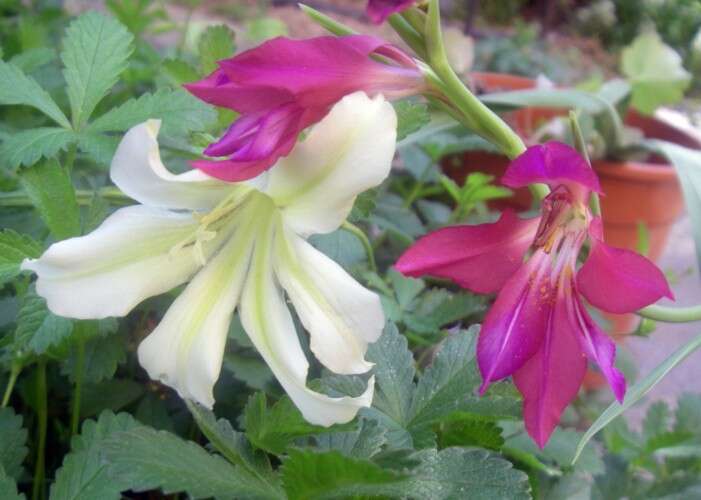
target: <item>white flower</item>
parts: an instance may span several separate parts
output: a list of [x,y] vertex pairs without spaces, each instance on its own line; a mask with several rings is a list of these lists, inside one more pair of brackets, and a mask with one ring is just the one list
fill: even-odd
[[220,372],[227,334],[234,309],[238,309],[244,329],[285,390],[309,422],[322,425],[351,421],[360,407],[369,406],[373,396],[373,378],[362,396],[334,398],[312,391],[306,385],[308,362],[301,348],[285,298],[285,291],[310,337],[311,350],[326,368],[340,374],[364,374],[373,366],[364,359],[368,344],[378,339],[385,321],[378,296],[360,285],[336,263],[310,245],[305,239],[309,234],[330,232],[338,228],[348,215],[357,194],[380,183],[388,175],[395,146],[396,116],[392,107],[381,96],[371,99],[360,91],[343,98],[294,150],[271,170],[250,182],[233,184],[213,179],[196,170],[179,175],[170,174],[162,164],[156,138],[160,122],[151,120],[127,131],[110,166],[113,183],[141,204],[119,209],[91,234],[53,244],[39,259],[24,261],[23,268],[37,273],[36,288],[54,314],[81,319],[123,316],[143,300],[190,281],[153,332],[138,346],[139,361],[152,377],[176,389],[181,396],[211,408],[214,401],[212,391]]

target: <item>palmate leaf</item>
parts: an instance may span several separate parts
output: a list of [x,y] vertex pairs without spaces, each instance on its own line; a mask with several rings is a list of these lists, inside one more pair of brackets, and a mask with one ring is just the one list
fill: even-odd
[[163,120],[163,133],[174,135],[182,135],[194,130],[202,130],[216,119],[216,114],[213,108],[181,89],[174,90],[162,89],[152,94],[144,94],[138,98],[130,100],[106,113],[93,121],[87,128],[88,133],[115,131],[119,132],[152,118]]
[[0,104],[7,105],[25,105],[33,107],[44,113],[51,118],[58,124],[65,128],[70,128],[70,123],[63,113],[50,96],[34,79],[26,75],[15,65],[0,60]]
[[60,151],[64,151],[75,140],[76,136],[71,130],[55,127],[41,127],[22,131],[10,135],[0,146],[0,162],[5,166],[13,169],[23,165],[27,166],[35,164],[40,158],[50,158],[56,156]]
[[26,235],[22,235],[10,229],[0,230],[0,286],[17,276],[20,272],[20,264],[26,258],[35,258],[39,257],[42,251],[41,245],[30,237]]
[[211,454],[194,442],[186,441],[173,434],[144,427],[138,427],[126,432],[116,434],[107,440],[103,447],[106,462],[113,477],[122,485],[137,492],[160,489],[166,494],[178,492],[186,492],[193,498],[243,499],[250,498],[264,498],[269,499],[284,498],[274,486],[262,480],[240,467],[230,464],[220,456]]
[[[13,408],[0,408],[0,469],[7,477],[16,479],[20,476],[22,468],[21,465],[28,452],[26,445],[27,437],[27,430],[22,427],[22,417],[15,414]],[[0,498],[4,498],[1,494]]]
[[50,500],[90,500],[98,498],[102,500],[120,499],[122,490],[129,486],[120,482],[112,477],[103,459],[102,446],[106,439],[115,434],[141,426],[132,416],[123,413],[116,415],[110,412],[103,412],[96,422],[91,420],[84,422],[80,436],[74,436],[72,441],[71,452],[65,456],[61,468],[57,471],[55,481],[50,490]]
[[123,25],[114,19],[90,10],[73,21],[67,29],[63,42],[63,48],[60,55],[64,65],[64,75],[67,85],[67,92],[70,103],[74,128],[78,130],[85,124],[99,102],[116,83],[119,75],[127,68],[127,61],[133,50],[132,36]]
[[55,160],[49,160],[23,170],[21,174],[21,183],[28,196],[51,232],[58,239],[63,239],[80,234],[80,214],[74,188],[69,175]]

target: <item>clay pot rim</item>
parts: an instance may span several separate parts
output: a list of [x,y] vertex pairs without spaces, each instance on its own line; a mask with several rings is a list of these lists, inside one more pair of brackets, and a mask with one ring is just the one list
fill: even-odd
[[676,171],[672,165],[667,163],[650,163],[631,161],[594,160],[593,164],[594,168],[597,173],[602,173],[609,177],[615,177],[627,180],[634,180],[640,182],[676,182],[677,178]]

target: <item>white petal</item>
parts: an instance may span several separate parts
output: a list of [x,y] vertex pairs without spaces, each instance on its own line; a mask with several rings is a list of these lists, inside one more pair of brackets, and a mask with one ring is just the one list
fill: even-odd
[[161,381],[177,390],[181,397],[196,401],[210,409],[214,402],[212,391],[221,369],[226,339],[232,315],[238,301],[248,268],[252,244],[251,230],[240,229],[206,266],[200,271],[168,310],[165,316],[154,331],[138,347],[139,362],[145,368],[152,379]]
[[319,360],[331,371],[343,374],[355,374],[367,372],[373,365],[364,359],[368,343],[376,341],[381,335],[385,320],[379,296],[359,284],[335,262],[317,250],[301,238],[289,232],[287,240],[278,236],[275,269],[278,279],[287,292],[304,326],[310,333],[310,348]]
[[[24,260],[22,269],[35,271],[38,276],[36,284],[37,293],[46,299],[49,309],[56,314],[67,317],[86,319],[125,315],[136,305],[146,298],[163,293],[188,280],[199,266],[191,250],[171,251],[173,247],[193,233],[197,225],[191,214],[181,214],[137,205],[120,209],[110,216],[93,232],[85,236],[68,239],[54,244],[38,259]],[[205,247],[209,250],[218,244],[218,237]]]
[[176,175],[168,171],[161,161],[157,137],[160,126],[160,120],[150,120],[133,127],[126,133],[119,145],[112,161],[110,172],[111,179],[125,194],[146,205],[163,208],[202,210],[214,207],[221,200],[232,192],[232,185],[210,177],[198,170],[192,170],[182,174]]
[[299,408],[305,419],[314,424],[328,426],[337,423],[344,423],[353,419],[360,408],[370,406],[374,389],[374,379],[370,379],[367,389],[362,395],[356,398],[346,397],[334,398],[313,391],[306,387],[308,363],[300,346],[290,313],[283,299],[281,291],[274,283],[270,251],[271,242],[265,242],[256,249],[250,272],[241,299],[240,313],[243,326],[252,341],[294,403]]
[[381,183],[389,173],[395,149],[396,135],[396,115],[392,106],[380,95],[372,99],[362,92],[356,92],[345,97],[335,105],[327,116],[313,128],[306,139],[298,144],[289,156],[280,160],[270,172],[267,192],[283,210],[286,220],[297,233],[305,234],[330,232],[339,227],[350,211],[357,195],[362,192]]

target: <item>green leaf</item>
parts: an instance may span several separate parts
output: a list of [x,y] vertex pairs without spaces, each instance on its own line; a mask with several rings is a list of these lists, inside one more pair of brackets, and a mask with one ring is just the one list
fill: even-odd
[[425,450],[416,455],[421,461],[421,465],[414,472],[414,476],[406,487],[406,494],[414,498],[447,499],[469,498],[470,500],[517,499],[531,499],[530,488],[527,475],[521,471],[515,470],[510,462],[492,453],[478,449],[448,448],[439,452],[435,450]]
[[135,99],[131,99],[120,106],[112,109],[92,122],[87,129],[89,133],[113,131],[122,131],[150,119],[163,119],[163,132],[172,135],[183,135],[195,130],[202,130],[216,119],[216,114],[213,108],[181,89],[174,90],[162,89],[152,94],[146,93]]
[[612,403],[593,423],[585,433],[577,446],[576,451],[572,460],[573,464],[577,461],[581,453],[588,442],[593,436],[626,410],[641,399],[661,380],[676,366],[692,353],[701,347],[701,334],[687,343],[676,351],[644,378],[635,383],[634,385],[628,388],[624,401],[621,405],[616,402]]
[[64,66],[64,75],[67,85],[67,92],[70,102],[74,129],[79,130],[85,124],[99,102],[117,82],[119,76],[127,67],[127,62],[133,50],[132,42],[133,36],[116,20],[93,11],[88,11],[72,22],[66,30],[61,56]]
[[200,76],[196,70],[188,63],[180,59],[165,59],[162,64],[163,71],[173,84],[180,85],[198,80]]
[[[84,351],[83,380],[88,381],[94,384],[113,377],[116,372],[118,365],[126,362],[126,352],[125,339],[120,335],[110,335],[105,338],[98,337],[88,340],[84,346]],[[74,345],[70,355],[62,367],[62,373],[66,374],[72,382],[76,382],[76,367],[78,360],[77,346]]]
[[5,229],[0,232],[0,286],[11,280],[20,273],[20,264],[26,258],[37,258],[41,255],[42,249],[40,244],[27,235],[22,235],[10,229]]
[[119,144],[121,137],[108,136],[101,133],[94,133],[87,130],[83,130],[77,135],[78,143],[78,147],[80,151],[88,155],[95,163],[104,168],[108,168]]
[[345,268],[349,268],[363,261],[366,257],[365,251],[358,238],[349,232],[343,229],[339,229],[330,233],[313,235],[308,239],[313,246],[338,263]]
[[208,27],[200,37],[198,44],[198,49],[200,61],[204,73],[208,74],[217,69],[217,61],[229,58],[233,55],[235,50],[234,41],[234,32],[228,27],[224,25],[216,25]]
[[186,441],[165,431],[158,431],[145,427],[140,427],[113,436],[105,442],[103,448],[111,474],[122,485],[137,492],[160,489],[166,494],[178,492],[187,492],[192,498],[204,498],[215,497],[223,499],[246,498],[283,498],[274,486],[253,476],[240,467],[230,465],[222,457],[208,453],[205,449],[190,441]]
[[621,59],[621,72],[631,81],[632,91],[632,105],[641,112],[647,114],[652,114],[659,106],[676,103],[682,100],[684,92],[691,82],[691,76],[683,67],[680,55],[664,43],[655,31],[640,33],[631,44],[623,49]]
[[81,418],[86,418],[97,414],[104,410],[108,410],[117,411],[132,403],[144,394],[144,386],[140,383],[127,379],[111,379],[95,384],[88,383],[84,384],[80,410]]
[[291,449],[282,466],[282,480],[290,500],[308,500],[338,498],[351,498],[371,496],[375,497],[384,493],[397,491],[394,489],[387,489],[391,484],[403,491],[400,486],[405,480],[405,476],[379,466],[369,461],[344,456],[336,451],[318,453],[310,450]]
[[691,220],[691,225],[696,247],[697,263],[701,268],[701,152],[692,150],[678,145],[658,140],[647,140],[646,145],[664,155],[671,162],[675,169],[683,192],[688,215]]
[[465,293],[451,294],[447,290],[437,288],[424,293],[416,307],[413,311],[403,314],[402,321],[413,331],[420,333],[432,333],[437,331],[442,327],[484,311],[485,307],[485,301],[481,296]]
[[14,479],[6,474],[1,465],[0,468],[0,497],[4,500],[26,500],[24,494],[18,494],[16,483]]
[[677,402],[677,407],[675,415],[675,423],[674,430],[678,432],[690,432],[701,436],[701,395],[692,393],[683,393],[679,398]]
[[275,37],[288,35],[288,31],[284,22],[278,19],[270,17],[261,17],[263,18],[254,19],[246,23],[246,39],[256,44]]
[[250,397],[244,412],[246,435],[251,442],[259,448],[275,454],[282,454],[294,440],[301,437],[335,431],[346,428],[348,426],[337,425],[329,427],[324,427],[311,424],[305,420],[301,413],[286,395],[268,409],[265,393],[258,392]]
[[276,480],[272,474],[271,466],[265,454],[254,451],[244,434],[234,430],[227,419],[217,419],[213,412],[197,404],[188,401],[187,405],[201,431],[214,447],[219,452],[231,463],[245,468],[255,475],[266,478],[272,484],[276,484]]
[[17,67],[22,71],[26,73],[30,73],[35,70],[53,61],[56,57],[56,53],[55,49],[47,47],[37,47],[25,51],[12,57],[10,63]]
[[420,102],[415,102],[408,100],[402,100],[393,104],[397,115],[397,139],[398,141],[419,130],[430,122],[431,118],[427,105]]
[[88,420],[83,424],[81,434],[73,438],[70,453],[65,456],[61,467],[56,473],[56,478],[51,488],[50,495],[50,500],[88,500],[97,499],[104,500],[120,500],[122,490],[127,489],[129,485],[116,481],[111,475],[108,467],[104,462],[103,446],[106,440],[112,436],[141,426],[131,415],[122,413],[117,415],[110,412],[103,412],[97,421]]
[[670,414],[669,408],[666,403],[662,401],[659,401],[652,404],[648,409],[643,422],[643,437],[645,440],[649,440],[661,434],[663,434],[669,431],[671,415]]
[[15,414],[11,407],[0,408],[0,470],[10,478],[19,479],[22,469],[22,464],[28,452],[26,445],[27,437],[27,430],[22,427],[22,416]]
[[46,353],[48,349],[59,344],[71,335],[73,331],[73,321],[55,315],[47,309],[46,301],[32,290],[25,295],[18,313],[15,335],[15,349],[20,352],[27,350],[36,354]]
[[456,421],[450,421],[443,424],[439,437],[440,448],[445,448],[455,446],[475,446],[495,450],[500,450],[504,442],[502,435],[502,430],[498,425],[491,421],[477,420],[468,416]]
[[7,105],[25,105],[33,107],[39,110],[51,118],[57,123],[63,127],[69,129],[71,124],[47,92],[32,78],[24,74],[17,66],[0,60],[0,104]]
[[336,450],[347,456],[364,459],[368,459],[378,454],[386,442],[386,430],[375,421],[369,420],[364,418],[360,420],[360,425],[357,429],[350,431],[327,433],[315,436],[318,451],[331,451]]
[[68,173],[55,160],[44,162],[30,168],[24,169],[21,173],[21,182],[28,196],[51,232],[58,239],[64,239],[81,234],[79,207],[75,195],[75,191]]
[[392,194],[388,194],[383,196],[378,200],[376,208],[371,217],[371,221],[383,229],[388,230],[398,236],[408,245],[412,243],[416,237],[424,234],[426,230],[418,216],[408,208],[404,206],[404,201],[398,196]]
[[70,144],[75,141],[75,134],[70,130],[54,127],[41,127],[21,131],[11,135],[0,144],[0,161],[8,167],[13,169],[23,165],[28,166],[35,164],[40,158],[50,158],[55,156],[61,151],[65,151]]

